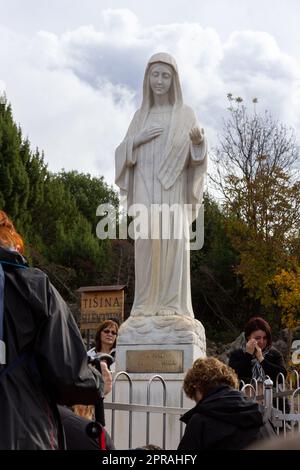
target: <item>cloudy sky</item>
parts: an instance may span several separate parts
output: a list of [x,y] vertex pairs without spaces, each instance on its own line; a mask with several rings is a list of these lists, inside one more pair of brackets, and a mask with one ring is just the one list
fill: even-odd
[[98,176],[103,174],[108,184],[114,181],[114,150],[123,137],[134,111],[140,103],[142,77],[147,60],[154,52],[167,51],[174,55],[178,63],[185,102],[193,107],[212,144],[216,143],[227,105],[226,93],[242,96],[249,104],[254,96],[259,100],[258,110],[270,109],[275,117],[295,128],[300,138],[300,2],[295,0],[154,0],[147,2],[138,1],[74,0],[0,0],[0,90],[5,90],[14,112],[14,116],[33,146],[45,151],[45,159],[51,171],[75,169]]

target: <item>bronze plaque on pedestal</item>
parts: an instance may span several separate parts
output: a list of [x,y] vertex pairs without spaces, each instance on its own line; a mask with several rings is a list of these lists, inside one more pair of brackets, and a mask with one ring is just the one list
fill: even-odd
[[133,373],[183,373],[183,350],[136,350],[132,351],[130,350],[126,352],[126,371]]

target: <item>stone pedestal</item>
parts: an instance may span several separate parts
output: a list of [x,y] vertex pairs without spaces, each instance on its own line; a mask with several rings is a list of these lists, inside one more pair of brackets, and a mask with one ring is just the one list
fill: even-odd
[[[183,379],[186,371],[191,366],[195,359],[206,356],[206,346],[204,329],[201,323],[193,318],[176,315],[169,316],[131,317],[123,323],[119,331],[116,355],[116,368],[115,375],[121,371],[128,372],[132,381],[132,403],[144,405],[152,405],[163,406],[164,400],[167,407],[191,407],[195,404],[185,397],[182,390]],[[129,420],[127,412],[119,411],[115,413],[115,444],[117,449],[128,449],[128,428]],[[176,449],[184,426],[180,424],[179,415],[166,415],[166,449]],[[132,447],[135,448],[146,444],[146,412],[133,412]],[[149,443],[163,446],[163,414],[150,413],[150,428]],[[129,403],[129,383],[125,376],[120,375],[115,385],[115,402]],[[154,379],[149,386],[149,381],[154,375],[158,375],[165,381],[166,393],[164,398],[164,387],[161,379]],[[110,412],[107,412],[107,429],[110,430]],[[110,401],[108,396],[105,401]]]

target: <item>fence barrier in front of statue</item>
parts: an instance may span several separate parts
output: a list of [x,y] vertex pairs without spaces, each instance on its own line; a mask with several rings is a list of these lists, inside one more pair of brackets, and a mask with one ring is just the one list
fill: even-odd
[[[178,416],[178,420],[189,408],[183,407],[184,397],[182,389],[179,398],[179,406],[167,406],[168,398],[167,382],[159,375],[155,375],[150,378],[145,389],[145,404],[133,403],[133,390],[134,384],[129,374],[125,371],[121,371],[114,376],[113,384],[111,402],[105,402],[105,409],[111,411],[110,429],[108,429],[113,440],[115,440],[116,434],[116,412],[127,412],[128,416],[127,420],[128,424],[128,449],[135,447],[133,440],[133,413],[146,413],[145,445],[150,445],[151,414],[161,414],[163,418],[162,432],[160,445],[162,449],[166,449],[166,422],[167,416]],[[274,385],[267,375],[265,382],[261,383],[253,378],[249,384],[240,381],[240,389],[250,398],[258,402],[263,408],[266,416],[270,421],[274,427],[278,436],[281,432],[285,436],[296,431],[300,433],[300,390],[299,373],[295,370],[290,373],[289,381],[287,382],[283,374],[278,374]],[[129,388],[129,398],[128,403],[123,403],[116,401],[116,392],[121,376],[123,381],[127,380]],[[154,381],[160,382],[162,386],[161,401],[161,406],[151,404],[151,388]],[[180,420],[178,436],[178,444],[182,437],[184,429],[183,423]]]

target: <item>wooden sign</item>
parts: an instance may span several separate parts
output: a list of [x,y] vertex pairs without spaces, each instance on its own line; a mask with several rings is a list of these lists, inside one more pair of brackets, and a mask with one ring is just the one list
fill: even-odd
[[101,321],[109,319],[115,319],[120,325],[124,319],[124,291],[127,286],[123,285],[121,286],[95,286],[81,287],[78,291],[81,295],[81,309],[80,330],[96,330],[98,327]]

